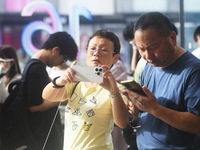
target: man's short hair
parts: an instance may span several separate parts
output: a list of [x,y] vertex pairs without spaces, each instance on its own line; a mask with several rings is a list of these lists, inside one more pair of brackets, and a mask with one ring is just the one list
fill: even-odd
[[71,61],[75,60],[77,56],[78,49],[77,45],[71,35],[64,31],[62,32],[56,32],[52,34],[50,34],[47,40],[46,40],[41,48],[41,49],[45,49],[47,50],[55,47],[59,47],[60,51],[60,55],[64,55],[68,57],[66,58]]
[[147,29],[148,28],[153,28],[157,30],[160,35],[167,36],[173,31],[177,33],[177,30],[171,20],[165,15],[159,12],[152,12],[144,14],[143,15],[139,17],[139,18],[136,22],[134,28],[134,34],[135,32],[135,31],[140,29],[143,30]]

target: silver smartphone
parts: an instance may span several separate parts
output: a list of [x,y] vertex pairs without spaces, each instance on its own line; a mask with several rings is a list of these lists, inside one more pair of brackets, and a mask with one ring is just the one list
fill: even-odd
[[79,81],[92,82],[99,83],[103,82],[103,75],[102,77],[103,69],[101,67],[89,66],[74,65],[71,67],[76,73],[74,80],[75,81]]

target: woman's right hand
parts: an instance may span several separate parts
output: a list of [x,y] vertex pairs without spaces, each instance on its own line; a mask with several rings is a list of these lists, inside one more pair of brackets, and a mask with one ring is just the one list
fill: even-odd
[[[74,82],[74,80],[73,80],[75,76],[75,71],[70,67],[68,68],[67,68],[65,72],[64,71],[63,75],[59,76],[61,77],[57,79],[57,84],[60,85],[64,85],[68,83]],[[77,64],[77,61],[74,61],[71,65],[71,66]]]

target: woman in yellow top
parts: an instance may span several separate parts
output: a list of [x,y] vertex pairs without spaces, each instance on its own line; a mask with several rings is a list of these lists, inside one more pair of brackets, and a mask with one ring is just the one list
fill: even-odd
[[[120,45],[118,37],[112,32],[105,30],[97,30],[90,38],[88,42],[86,56],[86,64],[89,66],[97,66],[103,69],[103,83],[81,82],[77,84],[75,89],[74,87],[76,83],[74,82],[75,72],[72,68],[68,68],[64,73],[64,74],[46,86],[43,92],[43,99],[54,102],[59,101],[63,101],[68,99],[68,103],[65,110],[65,129],[64,150],[91,150],[95,149],[102,150],[112,150],[113,148],[111,133],[114,126],[114,123],[121,128],[126,128],[128,118],[127,117],[128,112],[125,103],[126,99],[120,93],[121,87],[116,81],[113,75],[110,71],[110,68],[118,61],[119,57],[120,49]],[[89,71],[88,75],[92,73]]]

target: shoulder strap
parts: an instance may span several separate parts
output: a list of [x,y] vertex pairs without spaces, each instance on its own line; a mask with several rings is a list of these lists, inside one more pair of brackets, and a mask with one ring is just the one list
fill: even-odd
[[21,79],[23,83],[25,80],[25,78],[29,68],[32,64],[36,63],[39,61],[37,59],[33,59],[29,61],[28,62],[25,67],[23,71]]
[[76,88],[79,83],[78,81],[73,88],[72,93],[73,94]]
[[39,61],[36,59],[34,59],[30,61],[29,60],[25,67],[23,71],[22,75],[20,79],[16,80],[13,81],[9,84],[8,89],[9,94],[12,92],[17,85],[22,86],[23,86],[24,82],[25,82],[25,78],[28,70],[31,65]]

